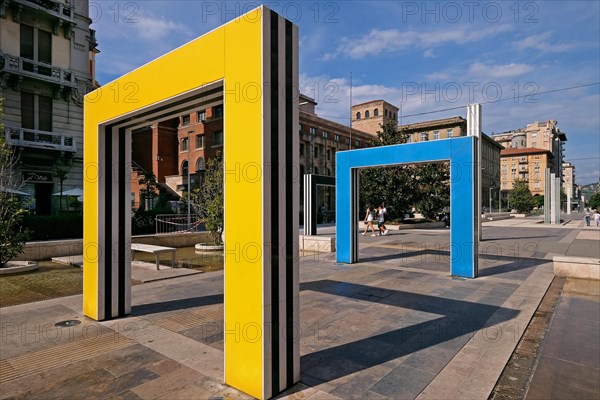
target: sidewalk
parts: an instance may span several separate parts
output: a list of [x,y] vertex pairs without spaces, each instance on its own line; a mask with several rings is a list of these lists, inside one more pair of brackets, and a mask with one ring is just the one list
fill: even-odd
[[[425,399],[454,398],[487,399],[553,278],[551,254],[576,246],[581,229],[541,228],[533,224],[518,228],[484,225],[484,240],[481,247],[480,277],[472,280],[450,278],[448,254],[442,250],[450,238],[448,229],[395,231],[384,237],[360,237],[360,263],[349,265],[337,264],[332,254],[316,254],[300,258],[300,323],[301,382],[278,398],[321,400],[334,399]],[[81,295],[0,309],[2,325],[0,360],[0,398],[107,398],[124,399],[157,398],[169,399],[250,398],[244,394],[223,384],[223,271],[217,271],[132,286],[133,309],[131,317],[99,323],[81,316]],[[582,323],[565,317],[586,317],[570,314],[576,302],[562,299],[561,311],[569,324],[577,323],[578,330],[564,329],[560,344],[567,337],[579,342]],[[593,357],[593,344],[599,341],[592,321],[589,325],[586,353]],[[76,319],[80,325],[56,329],[54,323]],[[563,360],[563,354],[553,353],[549,344],[543,357]],[[592,296],[588,312],[595,312],[599,298]],[[537,374],[553,369],[539,362]],[[560,328],[557,314],[551,326]],[[588,371],[596,372],[588,362]],[[585,383],[593,388],[593,380]]]

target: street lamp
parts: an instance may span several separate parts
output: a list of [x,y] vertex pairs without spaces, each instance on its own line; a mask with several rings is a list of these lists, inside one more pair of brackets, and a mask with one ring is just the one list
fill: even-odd
[[[194,132],[193,130],[187,132],[187,172],[187,191],[188,195],[187,204],[187,226],[189,231],[191,227],[191,173],[190,175],[191,167],[191,149],[190,134]],[[184,141],[184,139],[181,140]]]

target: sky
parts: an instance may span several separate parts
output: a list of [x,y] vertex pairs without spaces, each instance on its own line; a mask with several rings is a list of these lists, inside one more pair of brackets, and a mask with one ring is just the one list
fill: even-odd
[[[317,115],[347,125],[350,119],[350,105],[378,99],[386,100],[400,108],[400,123],[404,124],[454,116],[466,117],[466,104],[477,102],[482,104],[483,131],[488,134],[522,128],[535,121],[556,120],[561,131],[566,132],[565,159],[576,166],[576,184],[598,182],[600,178],[600,1],[275,1],[262,3],[300,27],[300,55],[299,66],[301,92],[317,100]],[[100,50],[96,60],[98,83],[105,84],[253,9],[261,2],[244,2],[144,0],[140,1],[90,1],[90,14]],[[209,62],[203,54],[197,62]]]

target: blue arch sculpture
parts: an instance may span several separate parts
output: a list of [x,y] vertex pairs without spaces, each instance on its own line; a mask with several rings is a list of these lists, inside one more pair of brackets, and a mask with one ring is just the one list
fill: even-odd
[[361,213],[358,209],[359,169],[406,164],[445,161],[450,161],[450,190],[452,222],[450,236],[450,273],[454,276],[474,278],[478,275],[479,218],[478,213],[479,196],[478,183],[478,137],[473,136],[455,138],[345,151],[336,153],[336,260],[342,263],[354,263],[358,261],[358,233],[357,216]]

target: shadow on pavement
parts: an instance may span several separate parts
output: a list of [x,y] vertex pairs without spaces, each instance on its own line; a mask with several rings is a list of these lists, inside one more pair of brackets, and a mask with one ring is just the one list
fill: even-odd
[[308,290],[360,300],[376,302],[385,305],[410,309],[416,311],[443,315],[440,317],[352,342],[323,349],[301,357],[301,368],[303,380],[331,381],[442,343],[444,348],[441,352],[448,359],[440,360],[440,370],[463,346],[477,331],[484,327],[493,314],[497,314],[490,326],[509,320],[518,315],[519,311],[495,306],[394,290],[376,288],[364,285],[328,280],[301,283],[301,290]]
[[158,313],[176,310],[180,310],[223,303],[224,299],[223,294],[212,295],[176,300],[133,306],[131,315],[138,316]]

